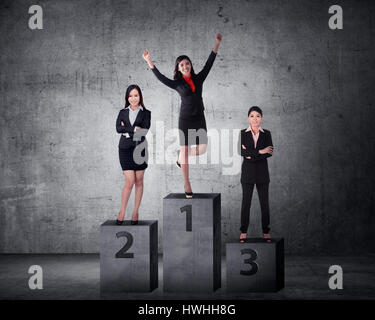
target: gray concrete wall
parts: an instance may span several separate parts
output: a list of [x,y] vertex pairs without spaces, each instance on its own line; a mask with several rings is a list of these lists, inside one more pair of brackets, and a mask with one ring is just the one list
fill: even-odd
[[[138,83],[143,90],[145,104],[152,112],[152,125],[149,139],[156,138],[157,121],[163,121],[165,130],[178,127],[179,98],[176,93],[160,84],[148,69],[141,56],[142,51],[147,48],[161,71],[171,76],[175,57],[184,53],[190,56],[197,71],[201,69],[214,43],[215,32],[223,33],[223,41],[213,68],[205,83],[204,96],[208,128],[240,129],[247,126],[246,112],[251,105],[260,105],[265,113],[263,127],[272,131],[275,153],[269,161],[270,177],[271,235],[285,238],[285,253],[322,254],[375,252],[373,166],[375,135],[374,130],[374,16],[375,4],[370,1],[338,1],[344,11],[344,30],[331,31],[328,27],[330,1],[213,1],[188,0],[184,1],[67,1],[37,1],[44,8],[44,30],[28,29],[28,9],[35,1],[1,1],[0,12],[0,253],[27,252],[99,252],[99,225],[107,219],[114,219],[119,209],[121,189],[124,181],[117,153],[118,136],[114,126],[118,112],[123,105],[125,88],[132,83]],[[224,175],[225,163],[191,166],[193,192],[215,192],[222,194],[222,243],[238,240],[241,197],[239,175]],[[182,175],[174,165],[153,163],[146,171],[144,200],[140,212],[140,219],[157,219],[162,226],[162,198],[170,192],[183,192]],[[261,234],[259,204],[254,193],[250,232],[254,237]],[[133,204],[132,196],[126,218],[130,217]],[[156,144],[151,156],[157,154]]]

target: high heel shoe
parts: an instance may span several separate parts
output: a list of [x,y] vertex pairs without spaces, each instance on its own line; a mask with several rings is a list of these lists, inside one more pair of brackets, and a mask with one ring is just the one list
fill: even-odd
[[272,242],[271,238],[269,233],[265,234],[263,234],[263,236],[267,243],[268,242]]
[[[240,235],[240,243],[242,243],[246,242],[246,238],[247,240],[246,236],[247,236],[245,233],[245,237],[241,237]],[[241,233],[241,235],[242,235],[242,234]]]
[[178,160],[179,160],[180,150],[178,150],[177,152],[178,158],[177,156],[176,166],[181,169],[181,165]]
[[138,223],[138,213],[135,215],[133,215],[137,217],[137,219],[133,220],[133,216],[132,214],[131,225],[137,225]]
[[185,194],[186,198],[192,198],[193,196],[193,192],[186,192],[185,190]]
[[[193,192],[191,191],[192,192],[187,192],[185,189],[185,197],[188,198],[192,198],[193,196]],[[190,187],[191,189],[191,186]]]
[[[118,218],[116,220],[116,225],[122,225],[123,224],[123,220],[118,220]],[[118,213],[118,217],[120,215],[120,213]]]

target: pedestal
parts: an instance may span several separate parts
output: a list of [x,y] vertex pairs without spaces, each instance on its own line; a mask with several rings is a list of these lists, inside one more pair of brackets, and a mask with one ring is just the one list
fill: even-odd
[[226,250],[227,284],[227,292],[265,292],[269,291],[274,292],[279,290],[284,287],[284,240],[277,238],[271,239],[271,243],[261,238],[250,238],[244,243],[226,243]]
[[100,284],[101,292],[105,293],[114,292],[149,292],[158,287],[158,226],[157,221],[149,220],[139,221],[138,225],[131,225],[130,221],[126,221],[120,226],[116,225],[115,220],[108,220],[100,226]]
[[212,292],[221,286],[221,198],[220,194],[194,194],[193,198],[187,199],[184,194],[179,194],[171,193],[163,199],[163,280],[165,292]]

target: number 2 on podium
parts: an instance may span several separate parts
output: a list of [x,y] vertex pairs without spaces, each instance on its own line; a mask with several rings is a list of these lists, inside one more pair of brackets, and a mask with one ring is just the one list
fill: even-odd
[[128,238],[127,239],[127,241],[125,245],[116,253],[115,257],[118,258],[134,258],[134,253],[127,253],[126,251],[132,246],[133,242],[133,236],[129,233],[125,231],[115,233],[117,238],[124,237]]

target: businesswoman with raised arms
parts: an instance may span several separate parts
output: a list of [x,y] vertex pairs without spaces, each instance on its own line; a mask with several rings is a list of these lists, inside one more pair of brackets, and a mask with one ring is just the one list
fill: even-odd
[[116,123],[116,129],[121,135],[118,147],[120,163],[125,177],[125,184],[122,191],[121,204],[121,208],[116,221],[117,225],[121,225],[124,220],[125,213],[127,205],[133,186],[135,186],[135,200],[134,209],[132,215],[131,224],[134,225],[138,223],[138,213],[143,193],[143,179],[145,170],[148,166],[147,161],[148,157],[147,146],[147,141],[145,137],[150,126],[151,116],[151,112],[145,108],[142,93],[140,87],[133,84],[127,88],[125,96],[125,107],[119,111]]
[[178,152],[178,157],[176,164],[182,171],[185,182],[185,194],[187,198],[191,198],[193,194],[190,183],[189,176],[189,167],[188,156],[197,156],[206,152],[207,142],[207,128],[204,113],[204,108],[202,96],[202,90],[203,84],[214,62],[220,44],[222,40],[222,34],[216,34],[216,42],[202,70],[196,75],[191,61],[189,57],[185,55],[180,56],[175,60],[174,76],[173,80],[168,78],[159,72],[159,71],[152,61],[148,50],[144,51],[143,56],[154,74],[162,83],[178,92],[181,98],[181,105],[179,117],[179,133],[180,149]]

